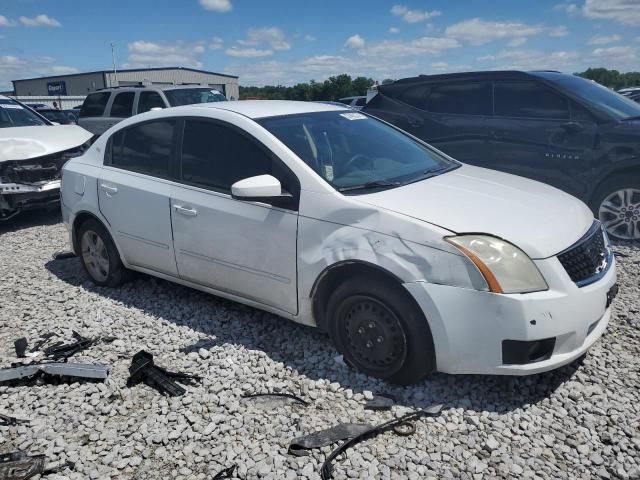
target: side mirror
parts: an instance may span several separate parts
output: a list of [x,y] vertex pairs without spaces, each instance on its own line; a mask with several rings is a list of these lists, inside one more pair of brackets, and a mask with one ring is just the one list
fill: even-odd
[[232,198],[240,200],[266,203],[277,207],[288,208],[292,208],[294,201],[293,197],[289,192],[283,191],[279,180],[271,175],[260,175],[240,180],[231,186],[231,190]]

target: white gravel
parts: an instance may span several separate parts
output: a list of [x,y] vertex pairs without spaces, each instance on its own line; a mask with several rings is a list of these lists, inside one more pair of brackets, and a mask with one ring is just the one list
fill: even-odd
[[[305,458],[286,454],[290,439],[341,422],[379,422],[438,401],[446,406],[440,418],[419,421],[415,435],[405,438],[388,433],[358,445],[335,464],[335,478],[471,478],[640,478],[640,248],[617,245],[621,291],[614,305],[615,315],[605,335],[583,361],[546,374],[519,378],[437,375],[411,388],[397,388],[355,373],[335,359],[336,353],[326,335],[262,312],[163,281],[142,276],[118,290],[97,288],[86,279],[78,259],[51,261],[53,252],[67,248],[65,227],[43,214],[32,214],[0,226],[0,367],[16,362],[13,341],[25,335],[32,344],[43,333],[51,331],[70,338],[72,328],[86,336],[116,336],[112,344],[100,344],[73,357],[72,361],[100,362],[113,366],[107,382],[0,387],[0,413],[32,420],[30,425],[0,428],[0,453],[17,449],[46,454],[49,462],[75,461],[75,467],[45,477],[49,479],[204,479],[237,462],[241,478],[317,479],[329,446]],[[153,353],[159,366],[203,376],[201,386],[189,387],[185,396],[169,400],[146,386],[125,387],[131,356],[142,348]],[[266,391],[297,392],[312,404],[307,407],[286,401],[271,407],[240,398],[242,394]],[[364,399],[372,393],[393,393],[402,400],[392,413],[364,411]]]

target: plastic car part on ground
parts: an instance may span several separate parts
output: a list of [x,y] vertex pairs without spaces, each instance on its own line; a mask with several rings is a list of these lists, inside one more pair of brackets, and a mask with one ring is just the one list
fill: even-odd
[[130,377],[126,385],[130,387],[142,382],[163,394],[169,396],[179,396],[185,394],[186,390],[176,382],[178,382],[188,385],[194,385],[201,377],[181,373],[171,372],[154,364],[153,355],[141,349],[133,358],[131,366],[129,367]]
[[30,423],[29,420],[24,419],[20,419],[2,414],[0,414],[0,426],[16,426],[20,424],[26,424]]
[[305,456],[310,454],[308,450],[327,446],[342,440],[347,440],[355,437],[370,430],[374,427],[369,424],[344,423],[322,430],[317,431],[310,434],[293,439],[289,444],[288,453],[297,456]]
[[70,363],[55,363],[37,363],[10,368],[0,369],[0,384],[8,382],[32,378],[37,375],[44,375],[99,380],[103,380],[107,378],[109,369],[105,366],[96,364]]
[[368,400],[364,408],[368,410],[380,411],[383,410],[388,410],[396,404],[396,399],[394,396],[387,394],[379,394]]
[[217,473],[212,479],[213,480],[220,480],[234,478],[231,476],[233,476],[237,469],[237,464],[233,464],[232,466],[224,469]]
[[21,451],[0,454],[0,480],[25,480],[42,473],[45,466],[45,455],[39,454],[40,455],[29,456]]
[[434,405],[422,410],[410,413],[401,417],[371,428],[346,441],[339,447],[334,450],[326,459],[321,468],[321,476],[322,480],[327,480],[332,478],[332,463],[341,453],[364,440],[368,439],[390,430],[393,430],[396,434],[404,436],[412,434],[415,430],[415,426],[411,422],[419,419],[423,417],[433,417],[439,415],[442,409],[442,405]]
[[308,407],[309,403],[298,396],[293,394],[284,392],[280,393],[273,393],[265,392],[267,393],[246,394],[242,395],[242,398],[247,399],[257,398],[264,397],[271,397],[289,399],[294,400],[294,401]]

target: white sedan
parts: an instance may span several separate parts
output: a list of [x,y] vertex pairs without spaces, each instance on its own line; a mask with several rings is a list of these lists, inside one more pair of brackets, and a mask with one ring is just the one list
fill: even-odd
[[68,162],[63,170],[62,209],[72,245],[92,280],[98,285],[114,287],[126,279],[129,270],[136,270],[257,307],[297,322],[326,330],[349,364],[367,374],[402,384],[413,383],[432,371],[452,373],[530,374],[562,366],[584,354],[606,329],[616,288],[615,262],[605,234],[584,203],[556,189],[524,178],[461,164],[419,140],[375,118],[334,105],[281,101],[243,101],[178,107],[139,115],[118,124],[97,140],[85,154]]

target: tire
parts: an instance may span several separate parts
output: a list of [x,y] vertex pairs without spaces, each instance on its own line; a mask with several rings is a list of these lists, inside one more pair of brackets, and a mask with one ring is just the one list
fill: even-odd
[[78,229],[78,243],[80,250],[80,258],[85,271],[93,283],[99,286],[116,287],[125,282],[129,277],[129,272],[123,265],[118,252],[112,239],[109,233],[103,225],[98,221],[94,219],[88,219],[82,223]]
[[596,218],[600,220],[610,237],[623,240],[640,242],[640,176],[614,176],[604,181],[598,188],[594,195],[590,206]]
[[365,374],[401,385],[414,384],[436,368],[435,353],[432,336],[427,320],[410,295],[399,285],[388,280],[369,276],[357,276],[343,283],[330,296],[327,306],[327,325],[329,334],[337,349],[344,357],[346,362]]

